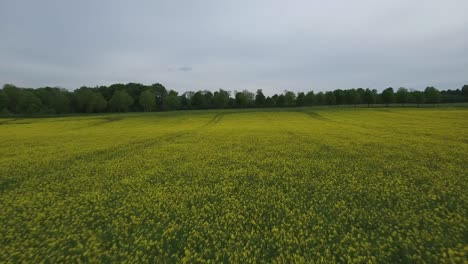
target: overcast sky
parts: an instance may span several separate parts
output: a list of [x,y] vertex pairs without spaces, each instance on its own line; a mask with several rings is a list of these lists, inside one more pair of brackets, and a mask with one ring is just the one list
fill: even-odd
[[317,91],[363,87],[379,89],[402,86],[420,89],[430,85],[445,89],[461,88],[462,84],[468,84],[468,0],[377,0],[309,1],[199,0],[108,1],[90,0],[40,0],[0,0],[0,83],[11,83],[24,87],[57,86],[73,89],[83,85],[90,86],[132,82],[150,84],[158,82],[177,91],[205,89],[251,90],[262,89],[268,94],[289,90],[298,91]]

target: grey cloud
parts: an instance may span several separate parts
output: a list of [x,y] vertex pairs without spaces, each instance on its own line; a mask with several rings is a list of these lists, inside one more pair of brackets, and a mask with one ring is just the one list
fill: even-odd
[[177,68],[181,71],[188,72],[186,71],[191,71],[192,69],[193,68],[188,66],[185,66]]
[[268,0],[243,1],[237,0],[216,1],[212,0],[189,1],[177,0],[143,1],[59,1],[5,0],[0,2],[0,83],[14,83],[21,86],[33,87],[49,85],[76,88],[82,85],[95,85],[122,82],[162,83],[168,87],[179,91],[222,88],[233,90],[262,88],[268,95],[286,89],[297,91],[360,87],[381,88],[405,86],[420,89],[428,85],[444,88],[459,88],[468,82],[468,18],[465,14],[468,4],[467,0],[416,0],[412,1],[396,0],[319,1],[301,0],[284,1]]

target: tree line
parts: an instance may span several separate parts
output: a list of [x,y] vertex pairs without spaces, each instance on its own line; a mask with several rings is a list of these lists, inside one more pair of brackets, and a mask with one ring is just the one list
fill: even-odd
[[223,89],[213,92],[207,90],[199,91],[190,91],[180,94],[173,90],[168,90],[161,84],[144,85],[139,83],[130,83],[126,84],[113,84],[109,86],[87,87],[82,87],[73,91],[55,87],[29,88],[21,88],[6,83],[0,91],[0,111],[4,114],[55,114],[78,113],[127,112],[203,109],[279,107],[284,107],[334,105],[360,105],[364,104],[369,107],[376,104],[383,104],[388,105],[396,103],[403,105],[410,104],[416,105],[461,102],[468,102],[468,85],[464,85],[461,89],[451,90],[439,90],[433,87],[427,87],[424,91],[410,90],[403,87],[396,89],[389,87],[380,93],[374,89],[337,89],[333,91],[319,92],[310,91],[306,93],[302,92],[296,93],[289,91],[271,96],[265,96],[260,88],[254,93],[247,90],[231,92]]

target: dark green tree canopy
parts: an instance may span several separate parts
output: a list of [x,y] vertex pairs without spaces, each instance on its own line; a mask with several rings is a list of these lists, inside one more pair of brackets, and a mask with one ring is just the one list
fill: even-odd
[[364,103],[368,105],[369,106],[376,103],[377,95],[376,91],[372,90],[371,90],[368,88],[367,88],[364,93],[364,97],[363,99]]
[[285,105],[288,106],[294,106],[296,102],[296,94],[294,92],[290,91],[285,91],[284,93]]
[[427,104],[428,103],[436,104],[440,102],[440,93],[436,88],[432,87],[427,87],[424,92]]
[[220,89],[214,93],[208,90],[196,91],[189,91],[182,94],[172,90],[168,91],[164,86],[158,83],[150,85],[135,83],[121,84],[117,83],[109,86],[86,87],[84,86],[72,91],[56,87],[43,87],[35,89],[17,87],[11,84],[5,84],[0,91],[0,114],[49,114],[110,112],[167,110],[186,109],[238,108],[255,107],[284,107],[350,104],[354,105],[365,104],[369,107],[374,104],[384,104],[388,105],[395,102],[402,104],[415,104],[419,106],[424,103],[431,104],[443,103],[468,102],[468,85],[452,90],[439,90],[431,86],[426,88],[423,92],[411,90],[401,87],[395,92],[391,87],[384,90],[379,94],[376,89],[362,88],[344,90],[340,89],[332,91],[314,93],[313,91],[296,93],[287,90],[278,95],[266,96],[262,89],[258,89],[255,94],[247,90],[243,90],[232,94],[228,91]]
[[309,91],[309,93],[308,91],[305,97],[305,105],[310,106],[311,106],[317,103],[317,99],[315,93],[313,91]]
[[128,111],[129,107],[133,105],[134,101],[132,97],[125,91],[121,90],[123,91],[115,91],[109,103],[112,109],[113,109],[119,112],[124,112]]
[[8,99],[7,95],[4,91],[0,90],[0,113],[5,110],[7,110],[8,103]]
[[180,97],[179,97],[177,92],[172,90],[168,93],[168,94],[166,98],[166,106],[168,110],[175,110],[180,108],[181,104],[181,102]]
[[397,91],[395,97],[396,97],[396,101],[397,103],[401,103],[403,106],[406,103],[408,103],[409,97],[409,93],[408,89],[404,88],[405,87],[400,87]]
[[299,106],[305,106],[306,104],[306,96],[304,92],[299,92],[297,95],[296,101],[296,105]]
[[154,110],[156,105],[156,97],[154,92],[150,89],[149,89],[142,92],[139,97],[139,103],[144,110],[144,111],[148,112]]
[[229,92],[222,89],[219,89],[219,91],[214,92],[213,99],[213,103],[215,107],[219,109],[228,107],[230,95]]
[[266,102],[266,99],[262,91],[262,89],[258,89],[256,93],[255,99],[255,103],[257,107],[261,107],[265,106]]
[[390,87],[386,89],[382,92],[382,99],[383,101],[387,106],[395,101],[395,97],[393,88],[391,87]]
[[424,92],[419,91],[415,91],[414,93],[413,91],[413,95],[415,102],[418,106],[418,107],[425,102],[425,96]]
[[35,95],[33,91],[29,90],[25,90],[27,91],[23,91],[18,103],[18,109],[21,113],[32,114],[38,113],[41,111],[42,105],[41,100]]

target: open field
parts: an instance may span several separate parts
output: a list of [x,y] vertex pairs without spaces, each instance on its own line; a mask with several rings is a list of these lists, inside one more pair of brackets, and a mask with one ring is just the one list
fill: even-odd
[[461,263],[466,260],[468,248],[468,108],[426,109],[305,109],[250,111],[236,110],[104,115],[27,119],[0,119],[0,262],[21,261],[36,263],[41,260],[53,262],[87,261],[172,262],[181,261],[244,262],[408,262]]

